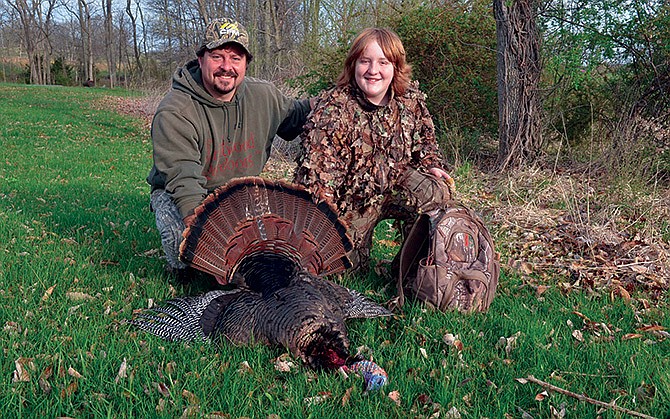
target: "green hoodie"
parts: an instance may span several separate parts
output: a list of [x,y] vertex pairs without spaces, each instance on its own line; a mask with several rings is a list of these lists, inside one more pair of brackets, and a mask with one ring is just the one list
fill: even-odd
[[271,82],[245,77],[231,102],[221,102],[212,97],[203,87],[201,74],[197,60],[193,60],[175,72],[171,90],[160,103],[154,117],[151,129],[154,165],[147,179],[153,189],[164,189],[171,194],[183,217],[191,214],[207,194],[235,177],[259,175],[269,157],[272,141],[276,134],[286,140],[292,140],[302,132],[303,125],[310,110],[309,100],[296,100],[286,97]]

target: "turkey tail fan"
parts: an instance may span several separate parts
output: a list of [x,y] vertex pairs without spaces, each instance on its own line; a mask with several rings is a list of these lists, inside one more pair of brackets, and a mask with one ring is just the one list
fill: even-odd
[[190,265],[213,275],[223,284],[230,282],[235,269],[244,257],[259,251],[279,253],[290,258],[311,274],[324,276],[342,271],[352,266],[346,255],[353,247],[342,221],[338,219],[336,210],[323,200],[316,200],[301,186],[278,180],[269,180],[258,177],[246,177],[233,180],[211,193],[195,211],[195,219],[185,231],[180,249],[180,259]]

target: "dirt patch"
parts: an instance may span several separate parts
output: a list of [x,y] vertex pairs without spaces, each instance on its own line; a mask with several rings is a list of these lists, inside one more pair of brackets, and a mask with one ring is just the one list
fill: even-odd
[[128,115],[140,118],[148,128],[150,127],[153,116],[159,103],[162,98],[153,96],[143,97],[124,97],[104,96],[98,105],[102,108],[115,110],[121,114]]

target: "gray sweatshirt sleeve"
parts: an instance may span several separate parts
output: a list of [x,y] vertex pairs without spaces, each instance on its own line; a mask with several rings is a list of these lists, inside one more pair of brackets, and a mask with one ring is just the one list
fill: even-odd
[[155,168],[164,178],[165,190],[172,195],[174,201],[183,217],[188,216],[207,194],[205,186],[206,180],[202,173],[202,166],[196,131],[192,123],[179,113],[165,110],[158,112],[155,116],[152,126],[153,156]]

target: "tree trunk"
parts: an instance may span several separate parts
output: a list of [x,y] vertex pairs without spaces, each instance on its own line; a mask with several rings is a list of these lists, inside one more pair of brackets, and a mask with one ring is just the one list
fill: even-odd
[[94,82],[93,67],[93,60],[91,24],[91,19],[89,6],[86,0],[78,0],[78,8],[82,48],[82,60],[85,82]]
[[136,68],[139,76],[143,73],[142,66],[140,58],[140,53],[137,32],[137,18],[132,9],[132,0],[127,0],[126,9],[126,13],[129,17],[131,21],[131,26],[133,43],[133,47],[135,63]]
[[40,80],[40,72],[37,66],[38,63],[36,42],[37,33],[38,29],[35,21],[34,10],[25,0],[17,0],[14,2],[9,1],[7,2],[18,14],[20,19],[23,39],[29,64],[30,80],[30,84],[39,84]]
[[539,0],[494,0],[494,12],[497,30],[497,70],[498,88],[499,136],[498,165],[500,169],[515,168],[532,161],[538,156],[542,140],[541,131],[541,109],[538,89],[541,72],[539,49],[540,38],[536,23],[536,12]]
[[116,84],[116,70],[115,53],[113,44],[114,36],[112,1],[110,0],[103,0],[102,4],[102,8],[104,16],[105,36],[105,55],[106,57],[109,75],[110,88],[114,88]]

